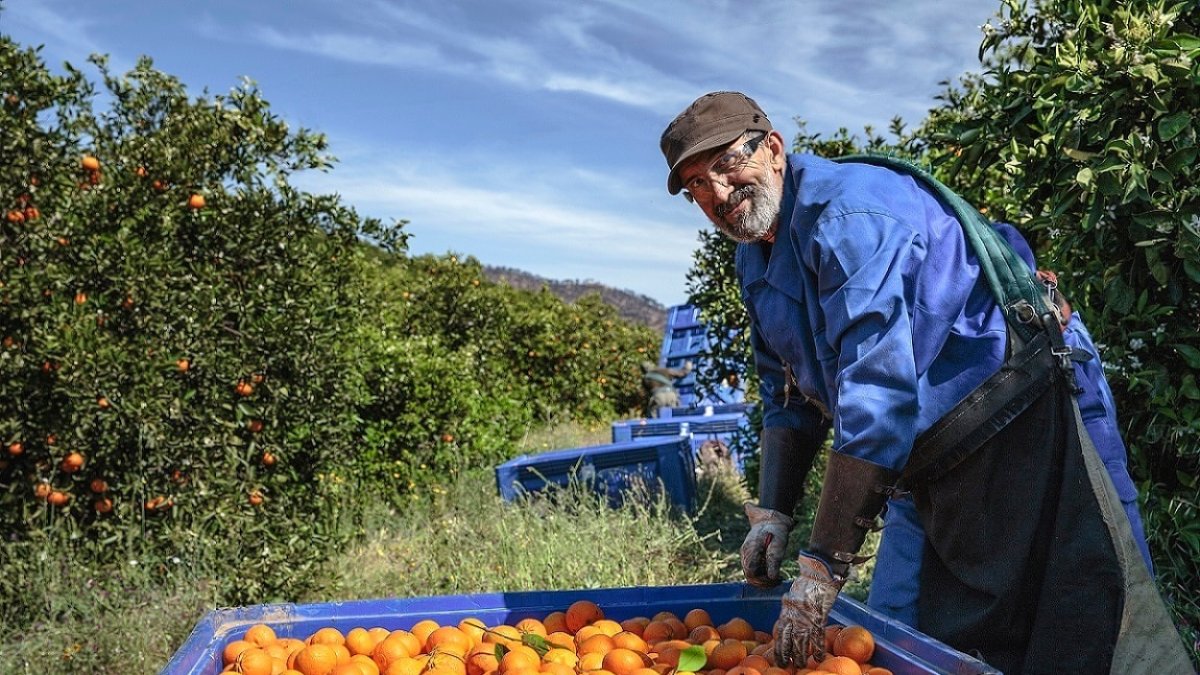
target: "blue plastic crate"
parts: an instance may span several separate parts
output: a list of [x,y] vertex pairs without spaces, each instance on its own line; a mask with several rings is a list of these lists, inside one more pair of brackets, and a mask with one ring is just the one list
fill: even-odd
[[692,451],[687,438],[661,436],[653,438],[631,439],[611,444],[558,450],[534,455],[522,455],[496,467],[495,472],[499,493],[504,500],[511,501],[523,493],[539,491],[550,484],[565,485],[574,478],[608,495],[612,503],[620,503],[631,487],[638,483],[654,492],[661,485],[673,503],[690,512],[694,511],[696,498],[695,466]]
[[733,449],[733,436],[748,426],[748,418],[744,412],[733,412],[722,414],[662,417],[658,418],[642,418],[612,422],[612,438],[614,442],[622,442],[642,438],[661,436],[677,436],[683,434],[689,435],[693,453],[698,454],[704,443],[712,441],[720,442],[728,449],[735,468],[741,471],[743,466],[743,459]]
[[731,403],[703,403],[690,406],[663,408],[659,410],[659,419],[674,417],[705,416],[734,413],[747,414],[754,409],[756,403],[746,402],[733,402]]
[[[746,619],[758,630],[770,632],[779,612],[781,587],[764,591],[742,583],[720,584],[499,593],[415,598],[397,598],[309,604],[278,604],[215,610],[204,617],[162,671],[163,675],[217,675],[221,669],[221,654],[226,644],[243,636],[248,627],[261,622],[271,626],[279,636],[302,639],[326,625],[345,632],[355,627],[382,627],[390,630],[411,628],[417,621],[430,618],[445,626],[473,616],[488,625],[511,624],[528,617],[543,618],[552,611],[563,611],[575,600],[586,599],[596,602],[608,617],[618,621],[639,616],[649,617],[663,610],[681,616],[696,608],[706,610],[717,625],[737,616]],[[877,647],[871,662],[898,675],[999,675],[999,671],[934,639],[879,614],[844,596],[837,599],[830,617],[831,624],[862,625],[873,633]]]

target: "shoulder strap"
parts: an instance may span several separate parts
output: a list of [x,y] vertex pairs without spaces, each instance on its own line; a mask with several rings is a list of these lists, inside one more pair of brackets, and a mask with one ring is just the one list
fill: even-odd
[[1033,273],[1019,256],[980,212],[960,196],[916,164],[897,157],[857,154],[832,159],[839,163],[864,163],[889,169],[915,178],[933,192],[955,215],[962,227],[966,238],[978,258],[990,288],[1010,326],[1027,341],[1032,339],[1042,318],[1053,313],[1046,303]]

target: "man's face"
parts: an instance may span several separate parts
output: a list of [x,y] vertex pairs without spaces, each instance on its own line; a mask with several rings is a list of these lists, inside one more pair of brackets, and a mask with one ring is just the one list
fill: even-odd
[[773,239],[782,199],[782,171],[784,159],[781,137],[775,132],[764,135],[760,132],[750,132],[738,138],[730,145],[713,152],[702,154],[684,164],[679,174],[688,197],[698,205],[719,231],[736,241],[745,243]]

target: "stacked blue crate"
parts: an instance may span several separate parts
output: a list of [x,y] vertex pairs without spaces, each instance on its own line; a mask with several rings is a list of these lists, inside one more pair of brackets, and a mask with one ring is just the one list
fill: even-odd
[[612,439],[614,443],[653,437],[688,435],[693,452],[699,457],[705,443],[718,442],[724,447],[734,466],[740,473],[743,467],[743,458],[733,450],[733,439],[736,434],[745,430],[748,423],[748,418],[744,411],[731,413],[684,416],[674,416],[659,418],[641,418],[612,422]]
[[620,504],[631,491],[636,492],[644,488],[650,496],[664,490],[672,503],[691,513],[696,507],[696,481],[693,451],[688,438],[675,435],[629,438],[612,444],[565,449],[517,457],[496,467],[495,472],[499,493],[504,500],[513,501],[523,494],[540,491],[551,485],[565,486],[572,481],[578,481],[607,496],[614,505]]
[[[671,368],[680,368],[689,361],[699,368],[709,348],[707,328],[700,319],[699,308],[689,305],[679,305],[669,308],[666,326],[660,351],[659,365]],[[699,395],[696,385],[696,372],[694,371],[674,382],[683,408],[742,403],[745,394],[740,389],[724,387],[710,392],[704,398]]]

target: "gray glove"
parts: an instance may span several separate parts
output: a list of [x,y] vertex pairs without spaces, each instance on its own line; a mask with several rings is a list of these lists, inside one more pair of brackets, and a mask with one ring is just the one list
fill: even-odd
[[773,587],[780,583],[780,566],[785,554],[788,537],[795,524],[794,520],[781,512],[758,506],[750,502],[745,502],[744,509],[751,527],[741,547],[741,562],[744,575],[750,584],[761,587]]
[[803,552],[799,558],[800,570],[788,591],[782,596],[780,616],[774,627],[775,657],[777,665],[786,668],[789,663],[793,663],[798,667],[804,667],[809,656],[819,660],[824,659],[825,627],[829,613],[846,579],[832,573],[824,561]]

